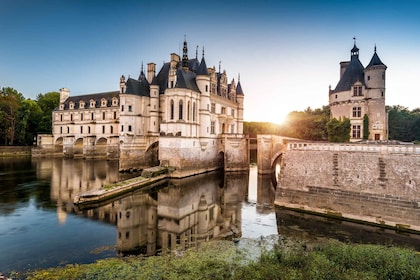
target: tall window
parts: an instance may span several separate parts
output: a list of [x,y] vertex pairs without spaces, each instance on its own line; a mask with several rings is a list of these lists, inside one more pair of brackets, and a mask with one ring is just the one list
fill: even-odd
[[215,122],[211,122],[210,132],[211,134],[215,134]]
[[91,120],[94,120],[94,113],[91,113]]
[[193,121],[197,120],[196,119],[196,104],[197,103],[193,102]]
[[187,108],[187,120],[190,120],[190,101],[188,101],[187,105],[188,103]]
[[354,118],[360,118],[361,116],[361,107],[353,107],[352,112],[353,119]]
[[104,111],[102,115],[103,120],[105,120],[105,115],[106,115]]
[[352,138],[361,138],[361,126],[359,125],[353,125],[352,128]]
[[216,104],[215,103],[211,103],[211,113],[215,113],[216,111]]
[[128,131],[131,132],[132,130],[132,126],[130,124],[128,127]]
[[83,116],[84,116],[82,112],[81,114],[81,119],[83,122]]
[[132,105],[128,105],[128,111],[131,112],[132,112]]
[[102,132],[104,135],[105,131],[105,126],[102,126]]
[[183,118],[183,102],[181,99],[179,102],[179,120],[182,120]]
[[363,96],[362,90],[362,86],[354,86],[353,91],[353,96]]
[[110,126],[110,133],[113,134],[113,126]]
[[114,110],[113,114],[113,118],[116,119],[117,118],[117,114]]
[[174,102],[172,99],[170,102],[170,119],[173,120],[174,118]]

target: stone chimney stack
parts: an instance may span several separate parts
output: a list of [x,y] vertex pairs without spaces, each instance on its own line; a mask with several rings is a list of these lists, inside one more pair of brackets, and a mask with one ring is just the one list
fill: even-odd
[[156,72],[156,64],[154,63],[148,63],[147,66],[147,79],[149,83],[150,84],[151,84],[154,76],[155,76]]
[[58,91],[60,91],[60,103],[64,103],[66,101],[70,94],[70,90],[67,88],[62,88]]

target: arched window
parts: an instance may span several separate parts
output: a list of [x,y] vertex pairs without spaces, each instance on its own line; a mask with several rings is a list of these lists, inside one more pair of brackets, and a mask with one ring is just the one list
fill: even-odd
[[174,118],[174,102],[172,99],[170,102],[170,119],[173,120]]
[[181,99],[179,102],[179,120],[182,120],[183,118],[183,102]]

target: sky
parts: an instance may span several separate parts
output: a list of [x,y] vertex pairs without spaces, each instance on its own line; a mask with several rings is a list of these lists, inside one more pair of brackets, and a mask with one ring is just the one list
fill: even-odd
[[339,63],[350,59],[350,51],[355,41],[359,50],[359,59],[365,67],[372,57],[376,45],[378,56],[388,68],[386,74],[386,105],[401,105],[411,110],[420,106],[420,88],[418,84],[420,77],[420,0],[388,0],[354,1],[332,0],[302,1],[263,0],[255,1],[192,1],[76,0],[0,0],[0,87],[11,87],[19,91],[27,98],[35,99],[38,94],[56,91],[63,87],[70,88],[70,96],[119,90],[119,78],[123,75],[138,78],[143,63],[155,62],[158,71],[169,60],[171,53],[182,54],[182,45],[185,37],[188,43],[189,58],[195,58],[197,47],[199,60],[204,46],[206,66],[227,71],[228,81],[239,78],[245,96],[244,121],[263,121],[281,123],[289,112],[321,107],[328,104],[328,91],[330,84],[333,90],[339,81]]

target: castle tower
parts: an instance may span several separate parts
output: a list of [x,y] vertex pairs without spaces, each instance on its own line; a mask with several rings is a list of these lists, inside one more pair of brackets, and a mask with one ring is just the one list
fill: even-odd
[[375,46],[373,55],[370,62],[364,71],[366,87],[368,91],[367,101],[369,104],[369,112],[367,112],[369,120],[370,139],[377,140],[383,140],[388,139],[388,133],[387,129],[388,125],[388,121],[387,114],[385,110],[385,91],[386,71],[387,67],[380,59],[376,51],[376,46]]
[[237,116],[238,122],[238,126],[237,124],[238,129],[237,133],[239,134],[243,134],[243,129],[244,115],[243,117],[244,109],[244,94],[240,83],[240,79],[238,76],[238,83],[236,87],[236,99],[239,104],[238,109],[238,118]]
[[154,76],[150,85],[150,132],[153,134],[159,135],[159,125],[160,127],[159,118],[159,86],[158,81],[156,76]]
[[201,96],[199,112],[201,124],[200,129],[200,137],[207,137],[210,135],[209,130],[211,124],[210,113],[210,78],[207,67],[204,57],[204,49],[203,47],[202,59],[199,67],[197,71],[196,81],[199,89],[201,93]]
[[359,60],[359,50],[354,41],[354,45],[351,51],[351,61],[340,62],[340,79],[335,89],[329,91],[329,103],[331,111],[331,117],[339,119],[344,117],[350,119],[351,127],[350,141],[359,141],[364,139],[371,140],[386,140],[388,137],[387,127],[388,127],[387,117],[385,109],[385,71],[387,67],[382,62],[376,52],[376,46],[372,58],[366,69]]

